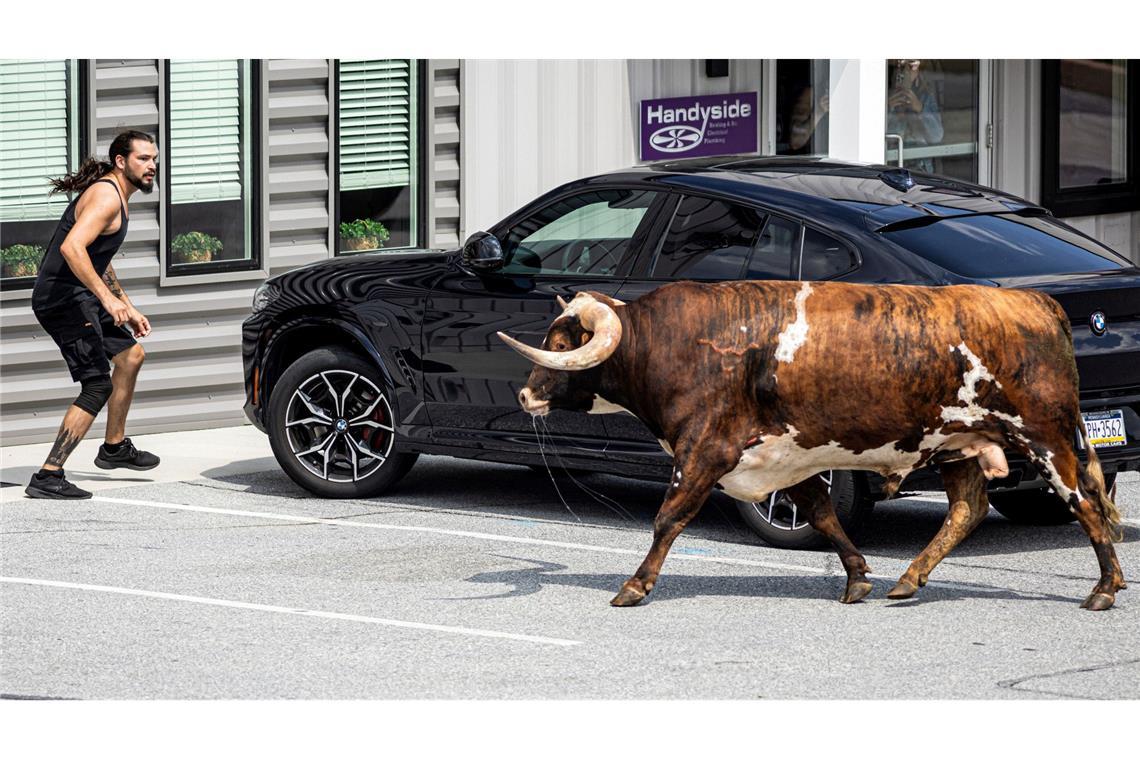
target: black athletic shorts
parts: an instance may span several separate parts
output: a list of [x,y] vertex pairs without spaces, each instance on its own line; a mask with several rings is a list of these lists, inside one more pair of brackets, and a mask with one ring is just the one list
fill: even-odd
[[126,326],[116,326],[113,319],[94,295],[47,309],[35,309],[35,316],[59,347],[75,382],[110,374],[110,358],[135,345],[136,341]]

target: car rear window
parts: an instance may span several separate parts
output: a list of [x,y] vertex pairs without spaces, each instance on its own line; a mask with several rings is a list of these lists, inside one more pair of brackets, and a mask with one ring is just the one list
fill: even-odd
[[1025,217],[1012,214],[1001,214],[941,220],[924,226],[884,232],[883,236],[906,249],[952,272],[969,277],[1009,277],[1096,271],[1127,267],[1129,263],[1106,247],[1069,229],[1049,217]]
[[754,242],[764,222],[764,215],[752,208],[697,196],[686,196],[681,200],[653,267],[652,277],[675,279],[737,279],[743,270]]

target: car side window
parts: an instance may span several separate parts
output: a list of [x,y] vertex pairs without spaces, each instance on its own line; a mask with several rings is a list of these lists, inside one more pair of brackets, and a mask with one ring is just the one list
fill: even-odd
[[615,275],[624,259],[632,253],[630,244],[658,193],[650,191],[623,189],[601,189],[564,198],[546,207],[509,230],[504,248],[507,263],[500,271],[510,274],[538,275],[557,274],[604,277]]
[[800,249],[800,224],[777,216],[772,216],[766,225],[749,260],[746,275],[746,279],[790,279],[797,276],[797,265]]
[[679,204],[652,268],[651,277],[669,279],[704,279],[719,280],[739,278],[764,220],[764,214],[754,209],[724,201],[686,195]]
[[854,254],[848,246],[835,238],[813,229],[805,228],[800,279],[807,280],[820,280],[832,278],[856,268],[857,262]]

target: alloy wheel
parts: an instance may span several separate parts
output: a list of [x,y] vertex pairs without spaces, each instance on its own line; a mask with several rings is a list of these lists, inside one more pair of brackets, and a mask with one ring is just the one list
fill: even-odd
[[[811,524],[798,512],[797,506],[784,491],[774,491],[764,502],[750,502],[751,508],[761,520],[776,529],[788,531],[802,530]],[[829,470],[819,474],[825,482],[830,495],[834,478],[834,471]]]
[[351,483],[366,479],[382,467],[391,453],[395,433],[391,407],[384,393],[363,374],[347,370],[325,370],[311,376],[298,385],[287,403],[285,425],[286,438],[293,454],[306,470],[328,482]]

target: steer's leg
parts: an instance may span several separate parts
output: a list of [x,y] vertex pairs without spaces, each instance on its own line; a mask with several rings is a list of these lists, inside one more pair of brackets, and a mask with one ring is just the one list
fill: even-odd
[[844,531],[837,517],[825,481],[817,475],[784,490],[798,507],[806,512],[812,527],[830,540],[835,548],[847,573],[847,586],[840,601],[844,603],[854,603],[865,597],[873,588],[865,575],[872,571],[867,565],[864,557],[855,547]]
[[945,521],[932,541],[915,559],[888,595],[891,599],[904,599],[913,596],[918,588],[925,585],[931,571],[948,553],[971,533],[984,518],[988,510],[988,500],[986,494],[985,478],[977,461],[970,459],[941,465],[942,477],[950,503],[949,512]]
[[715,483],[734,466],[740,455],[733,457],[729,452],[702,450],[698,456],[690,450],[685,453],[678,449],[670,485],[655,520],[653,542],[646,557],[634,575],[625,582],[620,591],[610,602],[615,606],[632,606],[638,604],[652,590],[671,545],[687,524],[698,512],[710,494]]
[[1044,447],[1026,443],[1019,447],[1039,470],[1061,498],[1065,499],[1092,543],[1098,562],[1101,576],[1099,581],[1081,606],[1096,611],[1108,609],[1113,605],[1116,591],[1126,587],[1123,574],[1113,544],[1106,516],[1077,488],[1079,474],[1077,457],[1067,442],[1059,442],[1053,447]]

